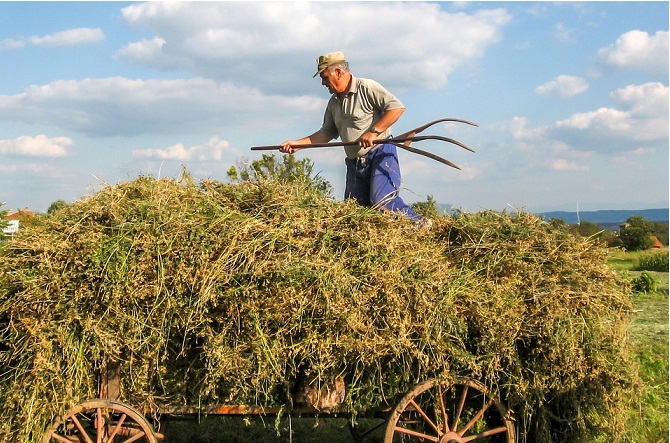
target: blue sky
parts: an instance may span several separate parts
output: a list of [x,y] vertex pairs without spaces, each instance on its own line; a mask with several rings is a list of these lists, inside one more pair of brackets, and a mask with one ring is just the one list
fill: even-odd
[[[436,125],[427,132],[457,139],[476,150],[476,154],[441,142],[422,142],[414,146],[443,156],[462,167],[459,171],[415,154],[399,152],[404,183],[401,194],[407,202],[434,200],[466,211],[523,209],[530,211],[658,208],[668,206],[668,2],[249,2],[0,2],[0,174],[0,201],[5,209],[29,208],[43,212],[57,199],[74,202],[106,186],[145,175],[178,177],[183,164],[194,177],[226,181],[228,167],[260,158],[261,153],[248,148],[305,136],[319,128],[329,93],[313,75],[318,54],[343,50],[356,76],[376,79],[400,98],[408,108],[393,130],[397,134],[437,118],[452,117],[478,122],[478,128],[455,124]],[[333,184],[335,198],[343,194],[344,162],[342,148],[306,149],[295,155],[310,158],[321,175]]]

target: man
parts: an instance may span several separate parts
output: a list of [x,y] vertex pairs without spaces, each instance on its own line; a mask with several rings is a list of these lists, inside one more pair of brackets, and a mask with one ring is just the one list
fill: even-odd
[[338,137],[345,142],[358,141],[357,145],[344,147],[346,155],[345,161],[347,169],[346,175],[345,198],[354,198],[360,205],[398,212],[423,225],[426,221],[416,214],[399,196],[401,177],[396,148],[393,144],[387,143],[375,145],[374,140],[392,137],[390,127],[396,122],[405,110],[404,105],[392,94],[374,80],[355,77],[351,74],[343,53],[338,51],[326,54],[317,58],[317,72],[313,77],[320,76],[322,85],[326,87],[332,95],[325,110],[322,127],[312,135],[296,140],[289,140],[282,143],[279,151],[287,153],[296,153],[302,144],[326,143]]

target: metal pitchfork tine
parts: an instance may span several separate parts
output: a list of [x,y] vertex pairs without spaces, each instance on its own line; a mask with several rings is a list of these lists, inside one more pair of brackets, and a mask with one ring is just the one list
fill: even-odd
[[399,135],[397,138],[413,137],[417,134],[434,125],[438,123],[445,122],[456,122],[463,123],[474,126],[478,127],[478,125],[472,122],[466,120],[451,118],[443,118],[431,122],[419,127],[413,129],[405,133]]
[[389,144],[390,143],[400,148],[408,151],[414,153],[428,157],[432,159],[459,170],[462,168],[450,161],[429,152],[425,151],[409,146],[410,141],[405,141],[405,143],[401,144],[397,142],[389,140]]
[[[460,170],[460,167],[449,161],[437,155],[416,148],[410,147],[411,143],[416,141],[433,140],[443,141],[454,144],[467,150],[472,152],[476,152],[464,144],[453,139],[445,137],[432,135],[419,136],[415,135],[440,122],[456,122],[468,124],[474,126],[479,126],[476,124],[465,120],[450,118],[442,118],[413,129],[393,138],[373,140],[375,144],[390,143],[400,148],[410,152],[425,156],[449,166]],[[357,145],[356,141],[350,142],[340,142],[318,143],[299,145],[299,149],[311,148],[351,146]],[[251,150],[276,150],[280,149],[280,145],[270,145],[268,146],[259,146],[251,147]]]

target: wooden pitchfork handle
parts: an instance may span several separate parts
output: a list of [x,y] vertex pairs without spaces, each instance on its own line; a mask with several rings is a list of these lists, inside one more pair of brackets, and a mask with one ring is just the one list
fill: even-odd
[[[413,141],[436,140],[451,142],[468,150],[474,152],[471,148],[455,140],[439,136],[428,135],[426,136],[420,136],[400,138],[394,138],[374,140],[374,143],[378,145],[380,144],[389,143],[410,152],[425,156],[457,169],[461,169],[457,165],[437,155],[409,146]],[[306,148],[334,147],[337,146],[352,146],[357,145],[357,142],[336,142],[299,145],[299,149]],[[269,146],[260,146],[252,147],[251,150],[277,150],[281,147],[278,145],[271,145]]]
[[[452,118],[443,118],[431,122],[419,127],[413,129],[397,137],[385,139],[380,139],[372,141],[376,144],[390,143],[400,148],[410,152],[425,156],[457,169],[461,169],[457,165],[439,156],[419,149],[410,147],[410,144],[415,141],[432,140],[436,140],[448,142],[454,144],[472,152],[475,151],[462,143],[450,138],[435,135],[415,136],[429,127],[441,122],[458,122],[468,124],[474,126],[479,126],[476,124],[465,120]],[[328,147],[349,146],[354,146],[358,144],[355,140],[350,142],[335,142],[306,144],[297,146],[299,149]],[[269,145],[267,146],[259,146],[251,147],[251,150],[278,150],[282,147],[278,145]]]
[[[424,136],[398,137],[383,139],[378,139],[373,141],[374,144],[379,144],[390,143],[397,144],[402,143],[408,146],[415,141],[432,140],[436,140],[448,142],[455,144],[474,153],[474,150],[463,144],[455,140],[445,137],[433,135],[426,135]],[[331,147],[350,146],[354,146],[358,145],[358,141],[350,141],[348,142],[337,142],[317,143],[297,145],[295,147],[299,149]],[[269,145],[267,146],[257,146],[251,147],[251,150],[276,150],[280,149],[281,145]]]

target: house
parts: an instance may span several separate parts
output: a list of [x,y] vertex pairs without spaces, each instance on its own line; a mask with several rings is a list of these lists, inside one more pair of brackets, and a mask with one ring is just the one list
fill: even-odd
[[19,230],[19,220],[8,220],[8,222],[7,226],[2,229],[2,232],[8,235],[12,235]]
[[8,235],[13,236],[13,234],[19,230],[20,222],[21,219],[27,216],[29,217],[34,215],[34,212],[26,208],[25,209],[16,211],[10,212],[3,218],[8,223],[6,227],[2,229],[2,232]]
[[652,248],[655,249],[660,248],[664,248],[664,246],[659,240],[656,236],[651,236],[651,238],[653,242]]

